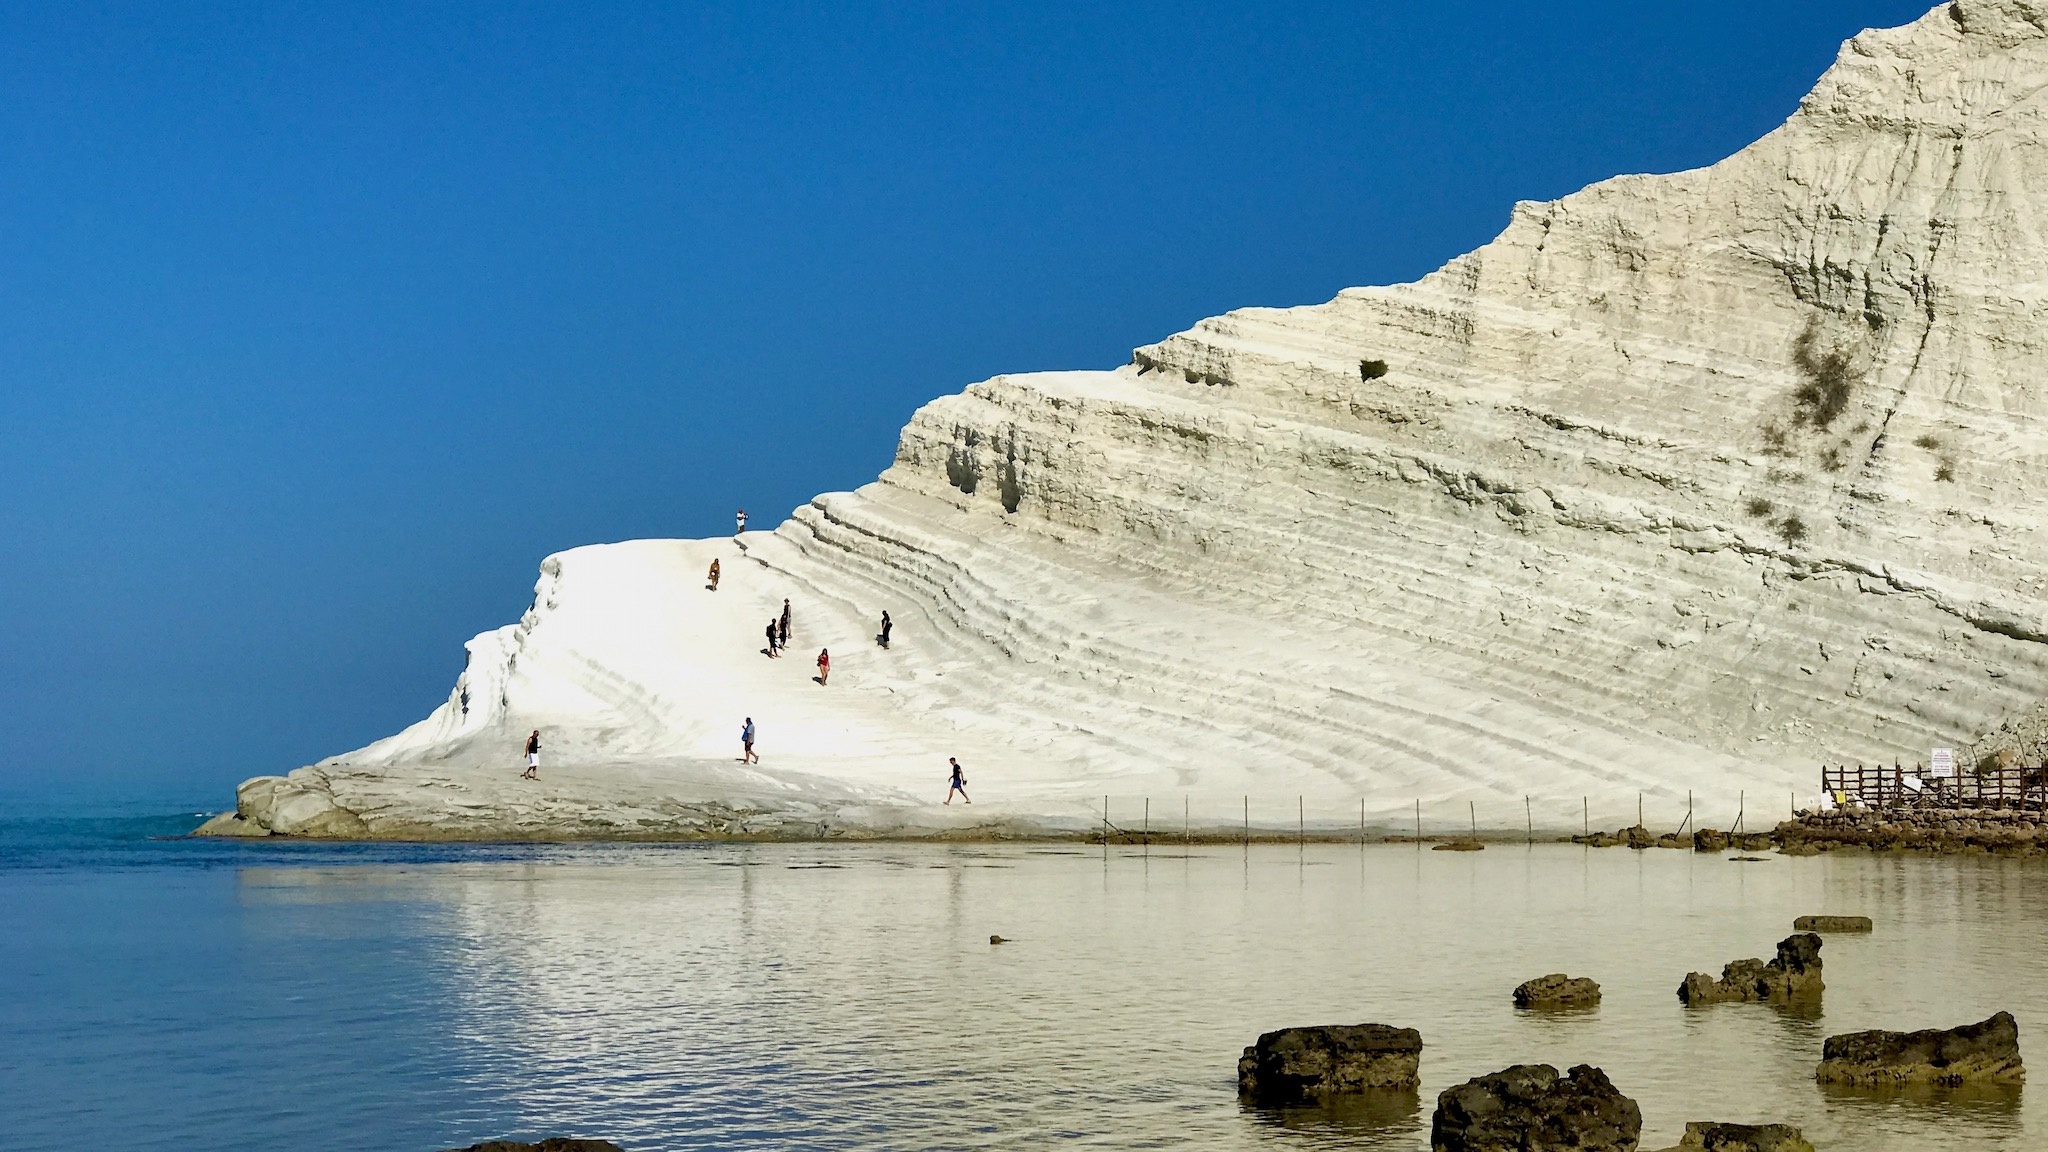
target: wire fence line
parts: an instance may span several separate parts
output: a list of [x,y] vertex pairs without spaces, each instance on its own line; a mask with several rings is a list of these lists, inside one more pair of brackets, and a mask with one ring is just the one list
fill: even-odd
[[1686,833],[1704,828],[1725,831],[1768,831],[1778,823],[1822,804],[1819,794],[1789,782],[1781,789],[1648,790],[1627,792],[1423,797],[1363,796],[1352,798],[1307,794],[1180,792],[1158,795],[1106,792],[1077,802],[1090,831],[1113,840],[1164,842],[1176,839],[1218,841],[1445,839],[1548,839],[1641,826],[1655,834]]

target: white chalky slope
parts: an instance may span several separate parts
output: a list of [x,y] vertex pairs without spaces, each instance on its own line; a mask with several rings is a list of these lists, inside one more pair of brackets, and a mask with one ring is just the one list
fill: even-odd
[[[546,561],[533,609],[520,623],[477,638],[456,693],[420,725],[364,749],[242,788],[240,828],[329,835],[831,834],[1086,822],[1108,793],[1132,823],[1142,796],[1177,821],[1184,802],[1215,822],[1255,796],[1261,822],[1339,817],[1365,797],[1377,816],[1470,800],[1485,824],[1520,824],[1529,793],[1541,824],[1577,823],[1585,794],[1612,811],[1642,788],[1666,808],[1690,788],[1717,797],[1810,790],[1821,759],[1923,758],[1929,745],[1965,741],[2044,695],[2044,402],[2048,402],[2048,8],[2007,0],[1970,0],[1852,40],[1787,124],[1719,165],[1671,175],[1617,177],[1551,203],[1520,203],[1501,237],[1414,284],[1348,290],[1322,306],[1234,311],[1142,349],[1119,370],[1001,376],[926,405],[903,431],[893,467],[859,492],[821,496],[776,529],[735,540],[638,542],[574,549]],[[763,656],[761,627],[789,596],[797,624],[788,659]],[[940,808],[948,754],[968,764],[974,808]],[[540,784],[516,780],[520,741],[537,726],[548,748]],[[761,726],[760,767],[738,764],[738,729],[748,714]],[[835,656],[829,688],[810,681],[818,648]],[[884,608],[898,622],[892,650],[872,640]],[[717,556],[724,587],[703,586]]]

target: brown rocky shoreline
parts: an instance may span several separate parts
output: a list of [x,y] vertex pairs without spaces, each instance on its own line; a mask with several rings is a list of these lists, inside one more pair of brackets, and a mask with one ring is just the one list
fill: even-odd
[[1770,836],[1781,853],[1794,856],[1849,849],[1900,850],[1942,854],[1972,854],[2029,855],[2048,854],[2048,816],[2038,812],[1991,809],[1932,810],[1928,811],[1840,809],[1802,812],[1797,818],[1780,823]]

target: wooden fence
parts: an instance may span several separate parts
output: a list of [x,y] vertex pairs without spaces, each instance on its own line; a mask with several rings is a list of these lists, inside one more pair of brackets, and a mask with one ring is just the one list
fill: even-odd
[[1987,809],[2048,810],[2048,766],[2007,765],[1975,769],[1958,766],[1952,776],[1930,777],[1919,763],[1909,768],[1897,763],[1891,766],[1838,765],[1822,767],[1822,789],[1838,802],[1876,809],[1948,810],[1982,808]]

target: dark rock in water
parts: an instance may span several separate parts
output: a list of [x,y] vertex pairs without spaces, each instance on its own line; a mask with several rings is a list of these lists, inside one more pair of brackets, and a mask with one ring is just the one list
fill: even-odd
[[1519,1065],[1471,1080],[1441,1093],[1432,1123],[1431,1146],[1434,1152],[1530,1152],[1548,1150],[1587,1152],[1635,1152],[1641,1133],[1641,1114],[1637,1103],[1618,1092],[1600,1069],[1580,1064],[1561,1079],[1550,1065]]
[[1727,850],[1731,844],[1729,834],[1713,829],[1703,828],[1695,832],[1693,838],[1693,847],[1698,852],[1718,852]]
[[1683,1140],[1671,1152],[1815,1152],[1813,1145],[1806,1141],[1799,1129],[1784,1124],[1752,1125],[1700,1122],[1688,1122]]
[[1455,840],[1436,844],[1432,847],[1432,851],[1480,851],[1484,849],[1484,844],[1475,840]]
[[605,1140],[561,1138],[555,1137],[532,1143],[504,1140],[483,1142],[464,1149],[447,1150],[449,1152],[624,1152],[617,1145]]
[[989,938],[990,945],[999,945],[1009,942],[1007,938],[997,935],[992,934]]
[[1689,1006],[1726,1002],[1765,1002],[1817,996],[1824,991],[1819,953],[1822,939],[1813,933],[1799,933],[1780,941],[1775,959],[1767,963],[1754,958],[1727,963],[1718,982],[1704,973],[1689,973],[1678,990],[1678,997]]
[[1656,839],[1655,846],[1661,849],[1669,849],[1682,850],[1694,847],[1692,839],[1675,832],[1660,836]]
[[1868,916],[1844,916],[1814,915],[1797,917],[1794,930],[1802,932],[1826,933],[1871,932],[1874,924]]
[[560,1136],[550,1136],[538,1144],[523,1144],[517,1140],[486,1140],[481,1144],[472,1144],[467,1148],[449,1148],[449,1152],[626,1152],[608,1140],[566,1140]]
[[1601,996],[1600,986],[1590,978],[1573,978],[1561,973],[1542,976],[1523,983],[1514,990],[1513,999],[1517,1007],[1584,1007],[1598,1004]]
[[1283,1029],[1261,1035],[1256,1044],[1245,1049],[1238,1066],[1240,1095],[1262,1104],[1289,1104],[1316,1101],[1330,1096],[1372,1089],[1413,1089],[1419,1085],[1418,1071],[1422,1040],[1417,1030],[1368,1023],[1350,1026],[1320,1026]]
[[1773,846],[1772,836],[1768,833],[1736,833],[1730,835],[1730,843],[1733,848],[1744,851],[1753,852],[1770,850]]
[[1953,1086],[1974,1082],[2017,1082],[2024,1078],[2015,1019],[2003,1010],[1983,1022],[1945,1030],[1932,1029],[1906,1033],[1875,1030],[1827,1037],[1816,1076],[1823,1083],[1858,1085],[1924,1084]]

